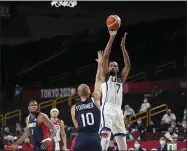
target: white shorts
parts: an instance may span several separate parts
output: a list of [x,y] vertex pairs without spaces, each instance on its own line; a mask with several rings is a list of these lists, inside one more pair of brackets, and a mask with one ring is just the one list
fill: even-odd
[[114,136],[120,135],[124,135],[125,137],[126,131],[124,121],[123,113],[120,106],[119,106],[112,104],[106,102],[103,106],[102,104],[101,111],[101,118],[100,133],[105,133],[106,131],[110,131],[112,132]]
[[60,147],[60,142],[56,141],[58,142],[55,142],[55,151],[60,151],[61,150]]

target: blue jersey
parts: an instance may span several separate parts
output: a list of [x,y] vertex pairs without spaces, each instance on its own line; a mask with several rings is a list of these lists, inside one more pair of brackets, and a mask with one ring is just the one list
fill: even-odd
[[96,106],[93,100],[93,98],[89,97],[86,101],[82,102],[83,101],[79,101],[75,106],[75,116],[76,120],[78,123],[78,133],[81,132],[87,133],[96,132],[98,133],[100,125],[100,111]]
[[30,131],[30,134],[33,139],[34,142],[32,142],[36,145],[40,145],[43,139],[45,139],[49,137],[50,135],[50,131],[48,127],[44,124],[43,123],[39,124],[37,121],[38,117],[40,114],[40,113],[39,111],[33,119],[29,114],[28,119],[28,127]]

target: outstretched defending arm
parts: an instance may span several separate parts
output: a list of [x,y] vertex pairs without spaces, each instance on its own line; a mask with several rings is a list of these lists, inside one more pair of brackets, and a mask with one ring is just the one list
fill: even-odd
[[103,80],[102,69],[103,55],[103,51],[98,51],[98,59],[95,60],[98,62],[98,66],[97,70],[95,83],[94,90],[93,94],[92,95],[94,99],[96,105],[99,110],[100,110],[100,105],[101,89],[100,89],[102,78]]
[[127,52],[125,46],[125,42],[127,33],[125,33],[123,38],[122,39],[121,44],[122,54],[123,52],[124,63],[125,65],[122,71],[122,82],[124,83],[129,73],[130,69],[130,60]]
[[96,76],[95,81],[96,82],[101,82],[99,81],[103,80],[103,72],[101,71],[103,71],[102,67],[103,59],[103,51],[98,51],[97,54],[98,54],[98,58],[94,60],[98,61],[96,62],[98,63]]

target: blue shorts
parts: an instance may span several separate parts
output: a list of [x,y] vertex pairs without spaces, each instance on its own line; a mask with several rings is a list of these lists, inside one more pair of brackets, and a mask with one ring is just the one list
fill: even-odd
[[101,145],[100,138],[98,133],[78,133],[78,137],[77,135],[75,142],[74,151],[102,151]]

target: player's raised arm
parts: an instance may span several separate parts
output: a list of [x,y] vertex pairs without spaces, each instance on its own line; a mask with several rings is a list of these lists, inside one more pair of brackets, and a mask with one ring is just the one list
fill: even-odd
[[102,78],[104,78],[102,74],[102,70],[103,56],[103,51],[98,51],[98,59],[95,60],[99,63],[98,64],[97,70],[95,83],[94,87],[94,91],[92,95],[94,98],[95,103],[98,109],[100,109],[100,105],[101,89],[101,84],[104,79]]
[[103,80],[102,72],[103,68],[102,70],[103,56],[103,51],[98,51],[97,54],[98,54],[98,58],[94,60],[98,61],[96,62],[98,63],[96,76],[95,81],[95,82],[99,82],[99,81]]
[[109,58],[111,50],[112,45],[116,35],[117,31],[109,31],[110,35],[110,36],[109,40],[104,51],[103,60],[103,73],[105,77],[108,73],[108,68]]
[[76,129],[78,128],[78,124],[75,118],[75,106],[74,104],[71,108],[71,114],[73,123]]
[[66,150],[67,149],[67,145],[66,134],[64,128],[64,123],[65,122],[61,121],[61,126],[60,124],[61,128],[61,132],[60,130],[61,136],[61,137],[63,141],[64,147],[63,145],[63,150]]
[[122,39],[121,43],[121,47],[123,55],[124,61],[124,67],[122,71],[122,82],[124,83],[128,75],[130,70],[130,65],[131,67],[130,62],[130,60],[127,52],[125,46],[125,42],[127,33],[125,31],[124,37]]

